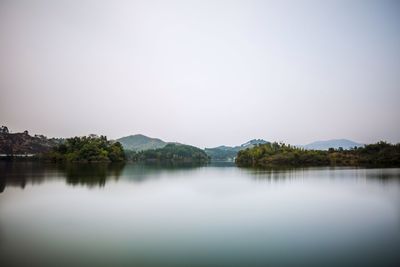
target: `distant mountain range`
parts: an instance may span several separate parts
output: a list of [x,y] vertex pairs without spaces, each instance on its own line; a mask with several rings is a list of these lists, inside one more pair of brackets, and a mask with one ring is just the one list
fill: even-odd
[[169,143],[162,140],[161,139],[148,137],[144,135],[140,134],[135,134],[137,135],[132,135],[120,138],[115,141],[117,141],[121,143],[124,149],[128,150],[137,151],[143,151],[152,149],[156,149],[165,147],[165,146]]
[[[238,151],[243,150],[247,148],[251,148],[259,144],[265,144],[270,142],[261,139],[254,139],[247,142],[237,146],[224,146],[224,145],[212,148],[205,148],[204,150],[207,154],[212,160],[221,161],[232,161],[236,156]],[[120,138],[116,140],[120,142],[123,145],[124,149],[136,151],[144,151],[146,150],[162,148],[171,142],[166,142],[160,139],[148,137],[140,134],[136,134]],[[358,143],[347,139],[331,139],[333,140],[318,141],[305,145],[299,145],[296,147],[301,147],[305,149],[312,150],[327,150],[331,148],[339,149],[341,147],[344,149],[350,149],[354,147],[361,147],[365,144]]]
[[331,139],[333,140],[317,141],[313,142],[309,144],[302,146],[297,146],[299,147],[303,147],[304,149],[313,150],[327,150],[331,148],[339,149],[340,147],[346,150],[346,149],[350,149],[356,147],[362,147],[365,145],[360,143],[359,143],[346,139]]
[[[171,144],[171,142],[166,142],[160,139],[148,137],[144,135],[140,134],[136,134],[120,138],[116,140],[121,143],[124,149],[138,152],[152,149],[164,148],[167,144]],[[222,160],[220,161],[232,160],[234,159],[238,151],[248,148],[250,148],[258,144],[264,144],[269,142],[261,139],[253,139],[241,145],[237,146],[220,146],[212,148],[205,148],[204,150],[207,154],[213,160]]]

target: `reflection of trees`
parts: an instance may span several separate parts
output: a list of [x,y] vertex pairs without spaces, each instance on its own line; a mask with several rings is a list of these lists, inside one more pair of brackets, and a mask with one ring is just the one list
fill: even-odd
[[157,178],[167,173],[177,173],[187,171],[202,166],[198,164],[182,163],[178,164],[174,163],[137,164],[109,163],[80,163],[58,164],[38,162],[18,161],[0,161],[0,194],[9,186],[19,187],[23,189],[26,185],[33,184],[40,184],[49,180],[65,180],[68,185],[76,186],[99,187],[105,186],[107,181],[112,180],[118,180],[122,174],[127,180],[137,182],[143,181],[150,178]]
[[85,185],[89,187],[97,186],[101,187],[105,186],[107,180],[113,179],[118,180],[119,177],[124,167],[124,164],[116,164],[99,163],[95,164],[68,164],[59,167],[64,172],[66,176],[66,180],[67,184],[74,185]]
[[54,167],[48,166],[44,168],[44,164],[38,162],[20,161],[16,162],[12,161],[0,161],[0,192],[3,192],[7,186],[17,186],[21,188],[25,187],[27,183],[36,184],[42,183],[46,178],[46,174],[50,172],[54,171]]
[[35,161],[31,162],[25,161],[0,161],[0,194],[9,186],[19,187],[23,189],[26,185],[33,184],[40,184],[49,180],[65,180],[68,185],[76,186],[99,187],[105,186],[106,182],[110,180],[118,180],[122,174],[127,180],[139,182],[151,178],[156,178],[161,176],[166,173],[176,173],[193,169],[200,166],[199,164],[163,164],[159,163],[155,164],[129,164],[125,165],[122,163],[79,163],[60,164],[46,163]]
[[[19,187],[23,189],[27,185],[40,184],[49,180],[65,180],[68,185],[77,186],[98,187],[102,187],[106,185],[107,181],[113,180],[117,180],[122,176],[125,180],[133,182],[141,182],[150,179],[157,179],[161,177],[174,176],[180,175],[187,176],[192,171],[205,165],[193,164],[163,164],[159,163],[151,164],[132,164],[114,163],[68,164],[60,165],[40,162],[24,161],[0,161],[0,194],[9,186]],[[400,182],[400,171],[397,169],[353,169],[329,167],[324,167],[320,168],[273,168],[269,169],[239,168],[237,170],[256,180],[272,181],[297,179],[302,178],[330,178],[346,176],[357,177],[362,177],[386,182],[395,180]],[[224,164],[209,164],[213,167],[227,167],[237,168],[230,164]]]
[[378,180],[381,182],[387,182],[392,180],[396,180],[400,181],[400,171],[397,169],[367,169],[366,174],[366,178],[369,179],[373,179]]
[[261,180],[276,181],[281,180],[296,179],[302,176],[298,175],[308,169],[304,168],[265,168],[261,169],[255,168],[240,168],[241,171],[245,173],[250,175],[253,178],[257,180]]
[[256,180],[267,180],[269,181],[290,180],[302,178],[316,178],[321,179],[326,178],[345,177],[356,178],[363,177],[372,180],[378,180],[381,182],[396,181],[400,181],[400,173],[399,169],[387,168],[368,169],[366,168],[337,167],[317,167],[295,168],[278,168],[240,168],[240,170]]
[[91,187],[96,186],[104,186],[108,179],[118,179],[124,167],[124,164],[114,164],[110,163],[94,164],[69,164],[61,165],[38,162],[14,162],[5,161],[0,163],[0,193],[4,191],[7,186],[16,186],[23,189],[28,184],[40,184],[47,180],[62,179],[66,180],[67,184],[74,185],[83,185]]
[[0,193],[2,193],[5,189],[6,185],[6,181],[5,176],[4,178],[2,174],[0,174]]

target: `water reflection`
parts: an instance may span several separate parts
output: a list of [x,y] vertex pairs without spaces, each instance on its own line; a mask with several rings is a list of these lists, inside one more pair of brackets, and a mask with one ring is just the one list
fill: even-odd
[[56,172],[56,166],[52,165],[44,166],[43,164],[36,162],[6,162],[0,161],[0,192],[3,192],[7,186],[17,186],[24,189],[27,183],[35,184],[39,184],[43,182],[49,175],[48,174]]
[[400,181],[400,172],[395,168],[389,168],[387,169],[368,169],[366,173],[366,178],[369,179],[376,179],[382,182],[386,182],[394,180],[396,180]]
[[182,173],[186,173],[188,174],[193,171],[205,166],[204,165],[194,164],[150,164],[126,164],[125,169],[124,167],[123,174],[124,178],[130,181],[137,182],[142,182],[149,179],[158,179],[164,175],[174,175]]
[[[4,191],[8,185],[24,189],[27,184],[33,185],[42,183],[51,180],[65,180],[66,184],[73,186],[85,186],[90,188],[97,187],[104,187],[108,181],[118,181],[122,175],[127,180],[135,182],[141,182],[148,179],[157,179],[165,175],[184,173],[188,174],[201,168],[205,165],[191,164],[101,164],[53,164],[37,162],[0,162],[0,193]],[[343,176],[348,177],[375,180],[385,183],[392,181],[400,182],[400,172],[396,168],[380,169],[361,169],[344,167],[342,168],[324,167],[312,168],[280,168],[266,169],[236,168],[232,162],[210,163],[207,167],[222,169],[226,171],[231,167],[240,172],[246,177],[259,181],[268,181],[273,182],[296,179],[324,178],[335,179],[342,179]]]
[[375,169],[371,168],[370,169],[349,167],[307,167],[305,168],[274,168],[264,169],[244,168],[240,168],[241,171],[256,180],[260,180],[277,181],[282,180],[303,179],[318,178],[341,179],[344,177],[349,178],[359,178],[363,179],[376,180],[380,182],[389,182],[396,181],[400,182],[400,173],[398,168],[379,168]]
[[46,181],[64,179],[68,185],[75,186],[86,186],[90,188],[97,187],[104,187],[108,181],[118,181],[121,175],[132,181],[139,182],[146,180],[150,177],[155,178],[159,177],[164,173],[176,173],[195,169],[201,167],[201,165],[195,164],[125,164],[106,164],[102,163],[94,164],[52,164],[36,162],[0,162],[0,193],[4,191],[7,186],[19,187],[23,189],[29,184],[33,185],[42,183]]
[[[0,266],[223,266],[369,266],[398,266],[400,239],[399,233],[400,169],[314,168],[257,170],[237,168],[231,164],[219,163],[206,166],[90,164],[57,165],[38,163],[11,163],[5,164],[0,162],[1,188],[4,193],[0,195]],[[8,187],[26,187],[24,191]],[[41,186],[29,187],[33,183]]]
[[7,186],[16,186],[24,189],[27,184],[40,184],[46,181],[50,180],[65,179],[66,183],[73,186],[80,185],[91,187],[101,187],[105,186],[107,180],[118,180],[119,177],[124,167],[124,164],[64,164],[64,165],[40,163],[41,162],[2,162],[0,165],[0,192],[3,192]]
[[104,187],[107,180],[118,180],[119,177],[124,167],[124,164],[69,164],[67,165],[61,165],[59,169],[65,174],[67,184],[75,186],[78,185],[84,185],[90,187]]

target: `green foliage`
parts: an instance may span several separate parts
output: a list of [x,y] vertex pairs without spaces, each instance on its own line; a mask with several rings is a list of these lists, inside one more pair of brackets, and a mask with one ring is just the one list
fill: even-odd
[[125,155],[122,147],[120,143],[116,142],[109,142],[105,136],[96,137],[98,136],[91,136],[87,137],[75,137],[67,139],[63,143],[58,145],[50,152],[45,155],[45,158],[55,161],[82,162],[116,162],[125,160]]
[[235,161],[238,166],[251,167],[296,166],[327,166],[331,165],[344,166],[400,166],[400,144],[393,145],[385,142],[379,142],[379,143],[367,145],[363,147],[355,148],[348,150],[344,150],[340,148],[336,150],[332,148],[327,151],[315,150],[307,150],[280,143],[274,143],[259,145],[255,147],[240,151],[238,153]]
[[206,153],[202,150],[193,146],[177,144],[169,144],[162,148],[143,151],[136,154],[135,157],[137,161],[156,162],[180,162],[189,163],[193,162],[198,163],[206,163],[210,160]]

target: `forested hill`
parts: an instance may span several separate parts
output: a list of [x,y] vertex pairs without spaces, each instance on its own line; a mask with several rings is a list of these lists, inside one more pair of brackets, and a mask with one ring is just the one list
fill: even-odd
[[310,166],[341,166],[400,167],[400,144],[395,145],[384,142],[366,145],[363,147],[346,150],[342,149],[334,149],[332,148],[327,151],[317,150],[307,150],[280,143],[274,143],[261,145],[245,150],[239,151],[235,162],[238,166],[247,167],[270,167],[281,166],[285,167]]
[[209,162],[209,158],[206,153],[202,149],[192,146],[188,145],[176,144],[167,144],[164,148],[152,149],[138,152],[130,151],[126,151],[127,156],[129,160],[133,161],[146,162],[166,162],[189,163],[205,163]]

